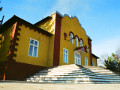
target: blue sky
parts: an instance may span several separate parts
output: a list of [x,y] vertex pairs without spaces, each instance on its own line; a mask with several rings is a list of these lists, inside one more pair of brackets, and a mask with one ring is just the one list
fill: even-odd
[[120,0],[2,0],[0,6],[3,6],[3,10],[4,11],[0,12],[0,18],[2,18],[2,15],[6,15],[5,16],[4,22],[14,15],[14,14],[32,23],[34,23],[38,21],[47,16],[49,16],[56,11],[58,11],[62,14],[68,14],[72,16],[77,16],[78,19],[82,26],[85,30],[88,36],[89,35],[92,39],[93,53],[99,56],[99,57],[104,54],[109,54],[109,55],[113,52],[115,52],[119,47],[120,49]]

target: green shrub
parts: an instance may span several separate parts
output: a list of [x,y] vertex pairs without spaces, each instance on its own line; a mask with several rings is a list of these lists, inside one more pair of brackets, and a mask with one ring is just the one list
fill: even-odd
[[104,64],[106,68],[115,72],[120,72],[120,63],[118,59],[118,58],[115,57],[115,54],[112,53],[112,56],[108,57],[107,60],[104,61]]

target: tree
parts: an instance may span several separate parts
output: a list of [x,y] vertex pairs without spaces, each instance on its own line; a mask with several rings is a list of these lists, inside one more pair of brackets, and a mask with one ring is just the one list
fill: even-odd
[[0,11],[2,11],[2,7],[0,7]]
[[108,57],[104,62],[104,64],[106,68],[111,70],[115,72],[119,72],[120,74],[120,66],[119,55],[116,53],[112,53],[110,57],[109,55]]
[[[2,7],[0,7],[0,11],[2,11]],[[1,0],[0,2],[1,4]]]
[[[4,40],[4,37],[2,33],[1,32],[2,28],[2,24],[4,17],[4,15],[1,21],[0,19],[0,49],[2,46],[2,44]],[[0,13],[2,11],[3,7],[0,7]],[[1,0],[0,2],[1,4]]]
[[[0,20],[0,27],[1,27],[3,22],[4,17],[3,15],[2,20]],[[2,11],[3,7],[0,7],[0,13]],[[1,4],[1,0],[0,2]],[[0,28],[0,29],[1,29],[2,28]]]

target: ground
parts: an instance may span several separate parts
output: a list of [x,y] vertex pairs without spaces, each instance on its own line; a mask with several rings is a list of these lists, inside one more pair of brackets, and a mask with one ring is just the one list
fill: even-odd
[[39,83],[29,83],[25,82],[11,81],[8,81],[4,82],[0,82],[0,90],[120,90],[120,84],[53,84]]

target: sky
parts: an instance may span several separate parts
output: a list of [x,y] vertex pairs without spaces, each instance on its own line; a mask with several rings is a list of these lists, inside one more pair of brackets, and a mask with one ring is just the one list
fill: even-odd
[[76,16],[78,18],[81,25],[85,30],[87,34],[92,40],[92,52],[96,55],[100,57],[102,56],[100,55],[106,54],[110,55],[111,53],[115,53],[115,52],[119,47],[120,49],[120,0],[2,0],[0,4],[3,8],[2,12],[0,12],[0,17],[1,19],[3,15],[5,15],[4,22],[6,21],[14,15],[16,15],[25,20],[33,24],[47,16],[49,16],[56,11],[59,11],[62,15],[67,14],[72,16]]

